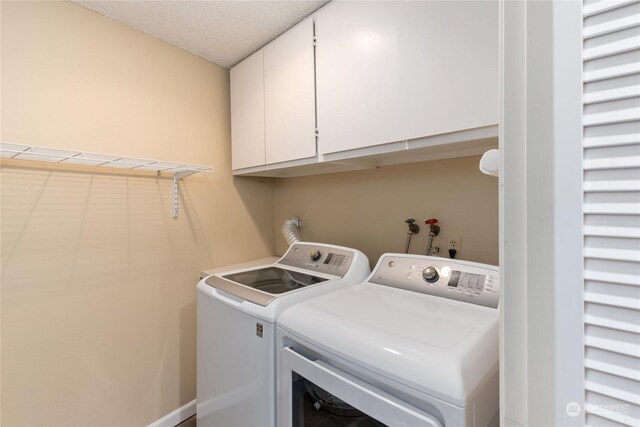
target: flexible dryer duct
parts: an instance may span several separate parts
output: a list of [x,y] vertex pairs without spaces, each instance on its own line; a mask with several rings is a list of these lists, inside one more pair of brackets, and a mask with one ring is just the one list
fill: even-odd
[[293,243],[303,241],[300,231],[302,224],[300,218],[294,216],[285,220],[281,228],[282,233],[289,246]]

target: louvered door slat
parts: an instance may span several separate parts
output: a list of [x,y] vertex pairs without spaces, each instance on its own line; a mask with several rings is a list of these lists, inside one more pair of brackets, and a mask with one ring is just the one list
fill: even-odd
[[629,215],[640,215],[640,204],[628,203],[629,204],[609,203],[611,204],[602,203],[598,204],[594,203],[584,203],[584,213],[595,214]]
[[[616,384],[615,386],[609,385],[610,382],[622,382],[620,378],[599,372],[595,371],[591,371],[594,373],[604,377],[608,376],[609,378],[601,383],[587,380],[585,383],[585,390],[614,398],[625,403],[638,405],[639,404],[635,390],[624,390],[620,384]],[[620,381],[615,381],[614,379],[620,379]],[[611,381],[612,377],[614,381]]]
[[640,155],[636,156],[629,156],[614,158],[607,158],[584,160],[584,170],[612,169],[633,168],[640,168]]
[[623,424],[616,422],[610,421],[604,418],[601,418],[593,414],[587,413],[585,421],[585,427],[618,427]]
[[[602,69],[585,70],[583,74],[583,80],[585,83],[625,76],[640,72],[640,65],[633,63],[628,64],[622,63],[622,64],[609,67]],[[635,55],[635,51],[631,54]]]
[[636,310],[608,305],[592,304],[588,304],[584,318],[586,325],[595,325],[638,334],[640,331],[640,325],[637,321],[636,314]]
[[613,297],[608,295],[596,294],[591,293],[587,292],[584,297],[585,302],[598,304],[607,305],[614,307],[624,307],[631,308],[636,310],[640,310],[640,304],[638,304],[636,299],[625,298],[621,297]]
[[584,254],[586,258],[593,258],[613,260],[622,261],[635,261],[640,259],[640,250],[609,249],[605,248],[585,248]]
[[[626,123],[602,126],[588,127],[584,129],[584,135],[583,144],[584,148],[593,148],[623,146],[633,146],[640,143],[640,122]],[[638,73],[640,73],[640,65],[638,65]],[[638,62],[640,64],[640,57]]]
[[592,104],[617,100],[632,98],[639,96],[640,92],[640,75],[636,74],[624,76],[593,82],[585,84],[585,93],[583,97],[584,104]]
[[640,426],[640,1],[611,1],[586,2],[583,7],[583,61],[583,94],[584,156],[583,160],[584,266],[585,424],[595,426]]
[[640,27],[633,27],[613,33],[609,33],[592,39],[585,40],[585,46],[583,55],[583,59],[587,60],[591,60],[632,51],[640,48]]
[[626,5],[632,4],[637,2],[637,0],[605,0],[601,1],[586,2],[583,8],[583,15],[585,19],[589,17],[597,14],[601,14],[607,11],[623,7]]
[[615,124],[633,121],[640,115],[640,107],[630,106],[624,110],[614,111],[604,111],[602,112],[596,111],[589,114],[585,114],[583,121],[584,125],[595,126],[609,124]]
[[[597,416],[595,418],[587,419],[587,425],[592,426],[616,426],[623,425],[637,427],[640,423],[640,419],[622,414],[622,413],[604,409],[606,404],[602,406],[587,407],[586,413]],[[596,418],[600,417],[600,419]]]
[[585,182],[584,189],[585,192],[619,192],[636,191],[640,191],[640,181],[627,181],[610,180],[606,181],[593,181]]
[[640,381],[640,372],[638,368],[638,364],[636,360],[626,356],[613,353],[604,350],[594,349],[588,349],[586,353],[585,362],[585,367],[594,370],[629,379],[635,381]]
[[585,280],[595,280],[605,282],[627,285],[631,285],[640,286],[640,275],[625,274],[621,274],[598,271],[590,270],[585,270],[584,275]]
[[639,51],[632,51],[626,53],[613,56],[608,56],[590,61],[584,65],[583,72],[583,79],[584,83],[588,83],[626,76],[640,72],[640,65],[637,60],[640,55]]
[[589,94],[584,96],[584,104],[590,104],[620,99],[624,99],[636,97],[640,95],[640,85],[636,84],[628,86],[608,89],[597,92],[593,92]]
[[583,38],[587,39],[603,35],[620,31],[640,25],[640,4],[633,2],[598,14],[592,17],[588,17],[585,21],[585,27],[583,33]]
[[587,281],[585,287],[584,300],[589,303],[593,302],[598,304],[607,305],[614,307],[628,308],[636,310],[640,310],[640,287],[636,287],[627,285],[621,285],[609,282],[603,282]]

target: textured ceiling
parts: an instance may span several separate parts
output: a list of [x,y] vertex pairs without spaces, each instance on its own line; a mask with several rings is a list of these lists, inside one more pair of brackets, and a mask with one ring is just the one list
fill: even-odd
[[231,67],[293,26],[329,0],[289,1],[254,0],[236,1],[209,0],[205,1],[172,0],[134,1],[102,1],[73,0],[78,4],[179,47],[224,67]]

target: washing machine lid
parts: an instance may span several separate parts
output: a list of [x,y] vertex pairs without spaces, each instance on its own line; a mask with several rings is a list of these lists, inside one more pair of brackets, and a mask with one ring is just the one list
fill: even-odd
[[280,295],[286,293],[330,280],[330,277],[322,277],[305,272],[282,268],[276,265],[271,265],[260,268],[244,270],[226,274],[213,275],[205,279],[205,284],[259,305],[266,306]]
[[295,296],[304,293],[310,297],[314,296],[312,290],[325,289],[329,292],[330,284],[343,283],[356,283],[364,279],[369,272],[368,261],[365,255],[354,249],[320,243],[304,242],[296,242],[290,246],[286,254],[274,263],[249,268],[220,271],[202,280],[199,285],[199,289],[214,289],[260,307],[273,307],[284,299],[289,299],[288,306],[295,300]]
[[420,391],[459,406],[465,406],[475,390],[498,369],[498,312],[494,309],[371,283],[363,283],[312,299],[285,310],[278,319],[278,325],[286,331],[353,363]]

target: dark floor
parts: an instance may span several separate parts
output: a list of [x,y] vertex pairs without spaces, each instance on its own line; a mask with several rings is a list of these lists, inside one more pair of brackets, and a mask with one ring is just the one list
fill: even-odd
[[[380,427],[384,425],[366,416],[354,417],[346,417],[330,414],[322,410],[314,410],[312,397],[306,394],[303,402],[304,422],[304,427]],[[196,427],[196,414],[176,426],[177,427]]]
[[176,426],[177,427],[196,427],[196,415],[193,415]]

